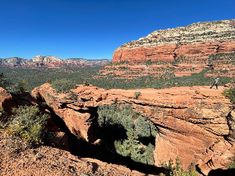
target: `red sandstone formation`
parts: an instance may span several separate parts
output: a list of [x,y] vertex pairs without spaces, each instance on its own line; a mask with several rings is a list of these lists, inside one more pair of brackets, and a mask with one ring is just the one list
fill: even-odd
[[208,174],[211,169],[226,168],[231,161],[235,153],[234,134],[230,132],[235,128],[229,125],[231,120],[235,118],[231,103],[221,93],[225,90],[222,87],[218,90],[213,90],[208,87],[181,87],[157,90],[155,89],[144,89],[138,90],[142,95],[137,99],[133,98],[136,90],[121,90],[117,89],[107,90],[91,86],[80,86],[73,90],[68,94],[58,94],[49,84],[45,84],[33,90],[33,95],[37,98],[44,99],[47,104],[65,123],[73,134],[92,143],[96,140],[92,132],[94,127],[91,124],[93,118],[91,109],[102,105],[116,103],[123,103],[131,105],[134,110],[145,116],[155,124],[159,130],[159,134],[156,137],[154,157],[155,157],[155,165],[160,167],[162,163],[179,158],[184,168],[188,168],[192,163],[198,166],[204,174]]
[[118,49],[114,52],[113,58],[113,62],[120,62],[125,61],[123,62],[138,63],[145,62],[149,60],[153,61],[154,62],[161,61],[172,62],[177,59],[178,56],[185,56],[188,60],[193,59],[191,61],[193,64],[195,57],[197,62],[202,63],[207,63],[207,57],[213,54],[232,52],[235,52],[235,41],[223,41],[219,42],[215,41],[216,42],[198,42],[186,44],[163,44],[155,46],[139,46],[134,48],[122,47]]
[[1,111],[10,111],[11,109],[15,104],[11,95],[11,94],[1,87],[0,88],[0,107]]
[[164,61],[171,62],[182,56],[186,57],[189,62],[194,63],[194,61],[202,63],[207,63],[207,59],[209,55],[214,54],[220,53],[235,52],[235,35],[234,20],[223,20],[225,21],[220,21],[204,23],[196,23],[185,27],[181,27],[172,29],[162,30],[156,31],[150,34],[146,37],[140,39],[123,45],[114,52],[113,58],[113,62],[119,62],[126,61],[131,63],[146,62],[147,60],[158,61]]
[[[174,77],[190,76],[194,73],[198,73],[204,69],[208,68],[208,65],[213,65],[215,70],[210,73],[206,73],[208,77],[219,75],[222,77],[235,77],[235,33],[234,20],[224,20],[221,21],[197,23],[184,27],[155,31],[147,36],[123,45],[116,50],[113,55],[113,65],[107,66],[100,71],[99,77],[104,77],[111,76],[123,79],[132,79],[145,76],[152,76],[158,78],[164,78],[165,72],[169,72]],[[136,71],[132,68],[139,65],[143,67],[140,70]],[[227,58],[226,54],[231,54],[231,58]],[[214,59],[218,54],[221,58]],[[156,64],[160,68],[154,68]],[[125,67],[127,69],[119,69]]]
[[0,87],[0,109],[3,109],[4,108],[4,104],[6,101],[10,101],[12,98],[11,94],[9,93],[4,89]]

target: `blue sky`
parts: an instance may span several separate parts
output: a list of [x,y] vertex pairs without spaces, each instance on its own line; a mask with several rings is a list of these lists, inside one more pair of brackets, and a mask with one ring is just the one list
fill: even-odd
[[16,56],[28,58],[37,55],[54,55],[63,58],[73,57],[96,58],[112,58],[113,51],[122,44],[139,38],[145,36],[155,30],[187,25],[194,22],[218,20],[235,18],[235,0],[0,0],[0,57],[5,57]]

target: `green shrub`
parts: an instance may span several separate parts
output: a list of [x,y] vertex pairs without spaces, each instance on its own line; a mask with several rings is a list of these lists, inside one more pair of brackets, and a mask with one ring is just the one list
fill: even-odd
[[51,83],[53,88],[58,92],[63,93],[67,92],[76,86],[76,85],[75,81],[74,81],[67,79],[63,78],[65,79],[57,79]]
[[23,93],[27,91],[27,87],[26,89],[28,83],[27,82],[26,80],[20,80],[20,81],[14,84],[15,85],[12,84],[8,90],[12,93],[15,94],[19,94]]
[[[154,160],[153,156],[155,137],[157,134],[157,129],[153,123],[143,116],[138,113],[134,112],[130,106],[123,105],[121,106],[116,104],[112,105],[104,106],[98,108],[98,125],[103,129],[109,129],[103,132],[103,134],[108,134],[105,136],[103,136],[104,140],[114,141],[112,142],[114,143],[109,145],[114,147],[115,152],[125,157],[128,157],[137,162],[138,162],[150,165],[154,165]],[[121,129],[123,129],[125,134],[123,137],[115,138],[114,137],[121,134]],[[112,133],[112,136],[108,135]],[[110,138],[114,138],[113,140]],[[117,134],[116,136],[115,131]],[[145,141],[142,140],[145,139]]]
[[192,165],[194,164],[190,165],[194,167],[187,168],[189,169],[187,170],[182,169],[181,163],[179,159],[180,158],[176,158],[175,163],[173,160],[169,160],[167,164],[163,164],[163,168],[164,167],[170,170],[169,176],[197,176],[198,174],[195,169],[195,166]]
[[152,65],[153,63],[151,59],[147,60],[145,63],[148,67],[148,65]]
[[0,122],[0,130],[4,129],[5,125],[4,124],[1,120]]
[[220,60],[226,60],[228,63],[235,64],[235,52],[231,52],[233,53],[219,53],[210,55],[208,59],[208,63],[210,64],[218,62]]
[[6,126],[6,121],[5,112],[2,107],[1,109],[0,107],[0,131],[4,129]]
[[157,134],[157,130],[154,124],[147,119],[147,118],[140,116],[138,116],[140,117],[135,120],[135,132],[138,137],[147,138],[151,137],[152,136],[156,136]]
[[224,96],[225,96],[230,99],[230,100],[234,105],[235,103],[235,88],[232,88],[228,89],[223,92]]
[[7,79],[3,73],[0,73],[0,87],[4,88],[5,89],[9,89],[9,88],[11,84],[9,80]]
[[186,57],[182,55],[181,55],[177,57],[173,60],[172,64],[175,65],[176,65],[185,61],[186,59]]
[[230,162],[229,169],[235,169],[235,156],[231,159],[233,160],[231,164]]
[[140,95],[141,97],[141,92],[135,92],[134,95],[134,99],[138,99],[139,97]]
[[46,129],[45,127],[47,120],[50,117],[46,114],[42,114],[37,106],[21,106],[18,108],[12,109],[14,114],[11,121],[10,121],[8,126],[7,127],[7,132],[12,136],[16,136],[21,138],[22,140],[30,145],[36,145],[41,143],[44,135],[45,135]]

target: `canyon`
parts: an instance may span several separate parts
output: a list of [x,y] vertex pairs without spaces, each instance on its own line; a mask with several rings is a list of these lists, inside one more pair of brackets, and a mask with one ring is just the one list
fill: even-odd
[[[26,173],[40,175],[80,175],[84,176],[91,175],[131,175],[135,176],[169,174],[169,164],[176,165],[178,161],[183,170],[195,169],[198,175],[209,175],[219,170],[234,175],[235,170],[228,167],[234,162],[235,150],[235,111],[234,102],[225,95],[227,91],[235,88],[234,82],[227,84],[220,84],[218,89],[210,89],[209,85],[201,82],[201,77],[212,78],[219,76],[223,79],[233,80],[235,76],[235,20],[224,20],[220,21],[197,23],[184,27],[156,31],[138,40],[127,43],[118,48],[114,53],[112,63],[107,60],[61,59],[54,56],[36,56],[29,60],[16,57],[1,59],[0,66],[10,68],[73,68],[102,66],[97,75],[93,75],[94,79],[103,79],[108,84],[109,79],[102,78],[111,78],[114,83],[117,79],[126,80],[125,84],[129,84],[131,80],[142,78],[146,80],[150,77],[167,84],[170,79],[182,78],[181,82],[187,82],[188,86],[178,85],[179,81],[159,89],[153,87],[147,88],[136,87],[132,89],[102,88],[95,86],[84,77],[84,84],[78,84],[72,89],[60,92],[53,83],[53,80],[36,87],[30,92],[9,93],[6,89],[0,88],[0,99],[1,117],[9,118],[12,113],[12,109],[21,105],[27,105],[39,107],[42,112],[49,114],[50,118],[47,122],[47,130],[51,137],[42,145],[35,148],[25,148],[21,153],[17,150],[12,153],[9,146],[20,145],[14,143],[12,139],[8,138],[0,127],[0,175],[22,175]],[[193,86],[185,79],[196,75],[197,86]],[[149,160],[143,161],[145,153]],[[7,112],[10,116],[3,116]],[[132,146],[136,149],[129,150]]]

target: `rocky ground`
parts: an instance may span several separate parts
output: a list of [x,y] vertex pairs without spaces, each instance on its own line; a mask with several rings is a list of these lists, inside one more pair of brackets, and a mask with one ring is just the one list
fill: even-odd
[[18,140],[13,140],[5,135],[3,132],[0,132],[0,175],[3,176],[96,176],[115,176],[113,175],[121,176],[125,175],[128,176],[130,175],[141,176],[145,175],[139,172],[131,170],[123,166],[114,164],[109,164],[95,159],[87,158],[81,158],[77,156],[73,155],[69,152],[64,150],[47,146],[42,146],[32,149],[28,148],[22,141]]

